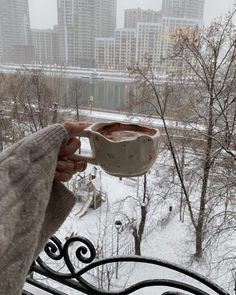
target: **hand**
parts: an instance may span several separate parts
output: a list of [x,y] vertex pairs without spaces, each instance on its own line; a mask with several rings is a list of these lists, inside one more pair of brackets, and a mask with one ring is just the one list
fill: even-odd
[[78,134],[85,129],[86,125],[86,124],[82,122],[67,122],[63,124],[68,133],[70,137],[70,138],[67,144],[61,147],[58,157],[58,161],[57,163],[55,175],[55,179],[61,181],[66,182],[64,181],[69,181],[75,173],[84,171],[87,167],[87,163],[83,161],[78,161],[69,159],[69,157],[75,153],[75,151],[79,149],[81,144],[79,139],[75,137],[80,135]]

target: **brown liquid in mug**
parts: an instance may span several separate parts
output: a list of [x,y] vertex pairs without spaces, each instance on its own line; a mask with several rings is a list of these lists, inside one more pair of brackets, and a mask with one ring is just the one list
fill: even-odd
[[115,141],[131,140],[136,138],[138,136],[143,135],[147,135],[151,136],[155,135],[156,131],[155,130],[140,126],[131,124],[129,125],[119,123],[115,123],[113,124],[107,125],[97,130],[102,135],[110,140]]

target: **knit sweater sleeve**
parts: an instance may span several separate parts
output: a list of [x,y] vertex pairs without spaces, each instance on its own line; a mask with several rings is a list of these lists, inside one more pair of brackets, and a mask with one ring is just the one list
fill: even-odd
[[53,180],[56,167],[58,153],[62,144],[68,142],[68,134],[64,127],[60,124],[56,124],[39,131],[25,138],[0,154],[0,264],[0,289],[3,293],[1,294],[16,295],[20,294],[28,271],[33,261],[39,253],[50,236],[58,229],[69,213],[75,203],[75,198],[71,192],[67,190],[62,183]]

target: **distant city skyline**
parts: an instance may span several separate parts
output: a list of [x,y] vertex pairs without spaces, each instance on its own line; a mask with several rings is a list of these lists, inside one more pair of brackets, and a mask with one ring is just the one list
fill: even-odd
[[30,25],[29,8],[27,0],[22,1],[7,0],[9,1],[1,1],[0,18],[0,63],[5,62],[13,62],[17,63],[21,62],[23,63],[30,62],[34,60],[34,50],[31,30]]
[[[44,29],[53,28],[53,26],[57,24],[57,9],[56,0],[29,0],[30,15],[31,27],[33,28]],[[162,0],[117,0],[117,28],[123,27],[124,21],[124,10],[130,8],[135,8],[139,7],[145,9],[161,10],[161,6]],[[230,8],[231,10],[236,0],[206,0],[205,8],[204,21],[205,24],[209,24],[210,21],[217,17],[225,15]],[[44,8],[47,7],[47,9]]]

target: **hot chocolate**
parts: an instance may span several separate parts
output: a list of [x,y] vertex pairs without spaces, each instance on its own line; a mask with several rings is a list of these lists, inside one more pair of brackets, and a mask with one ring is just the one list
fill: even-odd
[[150,129],[142,126],[129,124],[114,123],[112,124],[106,125],[103,127],[97,130],[97,132],[98,132],[108,139],[114,141],[118,142],[116,141],[130,140],[134,139],[138,136],[143,135],[147,135],[152,136],[156,134],[156,132],[154,129]]
[[122,122],[98,122],[90,126],[81,132],[78,136],[89,138],[90,146],[91,144],[92,155],[87,155],[79,154],[72,160],[82,160],[94,165],[98,165],[106,172],[111,175],[121,177],[135,177],[143,175],[150,169],[156,160],[160,143],[160,133],[157,129],[145,127],[141,125],[130,124],[126,124]]

